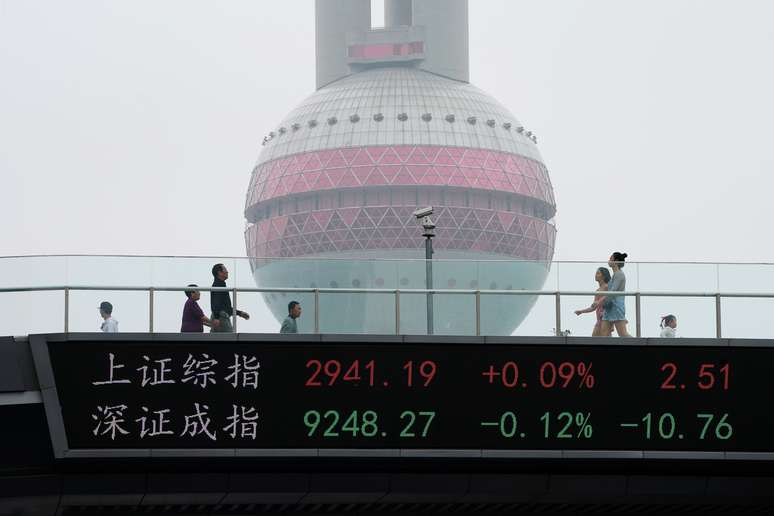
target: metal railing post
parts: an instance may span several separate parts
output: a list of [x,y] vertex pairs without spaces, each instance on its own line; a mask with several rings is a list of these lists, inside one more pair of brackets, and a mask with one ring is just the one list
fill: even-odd
[[400,290],[396,288],[395,293],[395,334],[400,336]]
[[476,336],[481,336],[481,314],[480,309],[481,295],[480,290],[476,290],[475,295],[475,320]]
[[319,289],[315,289],[314,292],[315,305],[314,318],[314,333],[319,334],[320,332],[320,317],[319,294]]
[[721,296],[718,292],[715,297],[715,304],[716,326],[716,338],[722,338],[722,323],[721,300]]
[[555,324],[556,326],[555,331],[557,336],[562,336],[561,317],[561,296],[558,290],[555,294],[555,317],[556,319]]
[[64,332],[69,334],[69,288],[65,287],[64,290]]
[[154,333],[154,288],[150,286],[149,291],[149,333]]
[[237,288],[235,287],[232,289],[233,293],[233,312],[232,316],[233,320],[232,324],[234,333],[237,333],[237,324],[238,319],[237,312]]
[[636,323],[635,327],[636,333],[636,337],[641,338],[641,296],[638,291],[635,296],[635,305]]

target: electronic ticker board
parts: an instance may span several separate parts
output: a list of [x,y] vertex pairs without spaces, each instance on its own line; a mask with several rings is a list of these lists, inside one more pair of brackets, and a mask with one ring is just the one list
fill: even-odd
[[275,340],[208,341],[205,337],[191,340],[65,340],[45,343],[68,451],[108,450],[117,456],[139,450],[234,450],[280,455],[315,455],[330,452],[364,456],[390,452],[419,455],[446,452],[451,456],[550,455],[552,451],[625,452],[709,452],[773,453],[774,413],[768,405],[774,348],[682,345],[640,345],[646,340],[612,341],[606,345],[585,345],[580,338],[567,345],[541,344],[539,339],[513,339],[513,343],[488,344],[399,342],[306,342]]

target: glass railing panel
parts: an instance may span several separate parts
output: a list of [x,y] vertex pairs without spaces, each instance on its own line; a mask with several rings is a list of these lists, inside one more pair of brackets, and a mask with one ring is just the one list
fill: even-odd
[[[576,296],[562,295],[560,299],[561,315],[561,329],[565,331],[569,330],[571,336],[592,336],[596,322],[596,316],[595,312],[585,313],[578,315],[574,314],[576,310],[583,310],[589,308],[594,300],[594,296]],[[588,285],[584,285],[583,289],[574,289],[577,290],[596,290]],[[555,304],[555,297],[550,298]],[[563,271],[560,270],[560,276]]]
[[[162,286],[178,287],[193,284],[203,287],[211,287],[213,280],[212,269],[215,264],[222,263],[228,270],[229,276],[226,282],[228,287],[237,286],[239,273],[237,265],[238,260],[232,258],[166,257],[147,258],[150,262],[151,281],[148,285],[157,287]],[[202,298],[209,300],[209,294],[202,291]]]
[[[69,317],[69,328],[71,332],[99,332],[103,321],[99,312],[99,306],[102,301],[109,301],[113,306],[113,316],[119,323],[119,331],[123,333],[130,332],[148,332],[150,317],[149,296],[148,292],[140,291],[88,291],[70,290]],[[173,317],[172,310],[167,317]]]
[[555,297],[552,295],[543,295],[539,296],[535,296],[534,304],[524,320],[512,334],[518,336],[551,336],[555,334]]
[[238,292],[236,308],[246,312],[250,315],[249,321],[238,317],[236,330],[240,333],[279,333],[280,323],[288,313],[287,305],[291,301],[296,301],[301,304],[302,312],[301,317],[296,321],[300,333],[312,333],[314,329],[314,298],[312,294],[299,292],[287,293],[274,292],[270,293]]
[[427,298],[426,294],[400,293],[400,333],[407,335],[427,335]]
[[[612,276],[613,272],[606,262],[557,262],[553,264],[556,273],[556,282],[558,285],[558,290],[565,291],[593,291],[598,288],[598,284],[595,279],[597,270],[603,267]],[[626,289],[629,291],[638,290],[643,284],[639,278],[639,270],[640,264],[632,262],[625,264],[623,271],[626,276]],[[544,290],[557,290],[547,288]]]
[[[320,333],[385,334],[395,334],[395,299],[393,294],[377,293],[369,293],[325,292],[319,294],[320,304]],[[308,314],[313,323],[314,312]]]
[[[475,296],[471,294],[452,294],[434,293],[432,297],[434,335],[475,335]],[[402,293],[400,297],[400,310],[401,314],[400,329],[402,334],[421,335],[427,334],[427,322],[428,318],[427,305],[427,294],[421,293]]]
[[642,291],[659,292],[716,292],[718,287],[718,268],[716,264],[702,263],[637,263],[640,288]]
[[110,286],[148,286],[153,283],[154,277],[152,272],[153,260],[148,257],[110,256],[73,256],[67,260],[67,281],[69,285]]
[[[278,333],[280,328],[280,322],[287,313],[287,305],[292,299],[301,303],[303,311],[302,316],[298,321],[300,330],[308,333],[313,331],[314,304],[314,298],[312,294],[295,292],[273,292],[269,293],[251,292],[238,292],[234,307],[251,315],[249,319],[238,318],[236,330],[240,333]],[[155,291],[154,296],[154,332],[179,332],[182,320],[182,311],[187,298],[184,292]],[[202,290],[198,303],[207,317],[211,319],[210,300],[210,293]],[[210,329],[205,327],[204,332],[209,333]],[[233,293],[229,292],[233,302]]]
[[[351,270],[350,276],[339,282],[339,288],[395,289],[399,287],[400,283],[399,272],[399,262],[391,260],[348,260],[347,263]],[[331,267],[332,261],[325,261],[321,266],[321,272]],[[340,268],[341,262],[336,260],[336,266]]]
[[[502,290],[506,291],[517,290],[551,290],[556,282],[556,274],[552,270],[551,263],[547,262],[514,261],[484,261],[478,262],[478,281],[473,289],[490,290]],[[467,285],[459,288],[472,288]]]
[[626,291],[635,291],[643,289],[643,284],[640,276],[641,264],[632,262],[626,264],[623,270],[626,275]]
[[[183,307],[188,299],[184,292],[180,292],[154,291],[154,332],[173,333],[180,332],[181,327]],[[209,318],[209,293],[205,292],[201,292],[201,297],[198,304]],[[208,331],[206,327],[204,331]]]
[[593,291],[598,288],[598,284],[595,280],[595,275],[598,268],[606,268],[611,275],[612,272],[605,262],[600,262],[560,262],[553,264],[556,276],[556,282],[559,287],[549,290],[576,291]]
[[[636,307],[636,300],[634,296],[625,296],[625,315],[627,322],[627,328],[629,335],[636,336],[636,326],[637,322]],[[612,336],[618,336],[614,329]]]
[[774,299],[766,298],[722,298],[721,308],[722,338],[731,338],[770,339],[774,338],[774,327],[771,323],[770,314],[774,313]]
[[[397,286],[393,287],[403,290],[408,289],[422,289],[426,288],[426,271],[425,260],[400,260],[393,262],[396,268],[395,273],[397,282]],[[433,277],[434,281],[434,287],[439,288],[443,282],[442,277],[437,274],[434,269]],[[436,287],[435,282],[440,284]]]
[[36,333],[56,333],[64,331],[64,295],[62,291],[37,291],[35,292],[0,292],[0,310],[3,314],[0,318],[0,336],[21,336]]
[[257,286],[253,273],[252,262],[249,258],[239,258],[234,260],[234,274],[230,281],[231,285],[238,288],[253,288]]
[[[183,307],[187,299],[184,292],[176,292],[156,291],[154,294],[154,332],[171,333],[180,332],[181,327]],[[209,293],[201,292],[202,298],[199,302],[200,307],[206,312],[203,301],[205,296]]]
[[720,292],[734,292],[769,293],[774,292],[774,264],[718,264],[719,274]]
[[[569,336],[592,336],[596,322],[596,314],[593,312],[576,315],[574,311],[589,308],[594,300],[594,296],[562,295],[560,300],[561,326],[562,331],[570,330]],[[636,336],[636,301],[634,296],[625,296],[625,320],[628,321],[627,326],[628,333],[632,336]],[[613,330],[613,337],[618,335]]]
[[714,298],[646,297],[641,297],[642,324],[641,329],[643,337],[659,337],[661,330],[660,324],[662,316],[675,315],[677,319],[677,325],[676,332],[679,337],[694,338],[715,338],[715,303]]
[[[291,259],[275,260],[255,259],[251,261],[251,271],[252,281],[244,276],[244,269],[240,266],[240,286],[264,288],[337,288],[329,286],[333,280],[337,286],[339,284],[332,278],[320,273],[321,267],[325,270],[320,261],[315,260]],[[349,272],[345,262],[341,262],[339,269],[343,275]]]
[[[475,295],[471,294],[449,294],[437,293],[433,295],[433,308],[434,334],[439,335],[465,335],[470,336],[476,334],[475,310]],[[427,311],[425,308],[425,319],[427,319]]]
[[8,257],[0,258],[0,270],[4,271],[0,277],[0,288],[55,286],[64,285],[67,281],[67,258],[62,256],[40,257]]
[[525,263],[535,264],[535,263],[541,267],[545,270],[547,267],[547,274],[541,290],[555,291],[559,288],[558,265],[557,263],[545,262],[527,262]]
[[[438,289],[469,289],[473,290],[481,288],[479,278],[479,273],[481,262],[474,261],[452,260],[432,260],[433,274],[433,288]],[[419,274],[423,280],[425,276],[424,268],[426,261],[420,260],[421,272]],[[414,288],[426,288],[420,279],[417,283],[422,285]]]
[[[538,291],[556,286],[556,271],[549,262],[514,261],[480,261],[478,288],[489,291],[517,291],[521,290]],[[509,335],[524,323],[534,305],[539,298],[533,295],[502,295],[488,293],[481,296],[481,335]]]
[[480,300],[480,313],[481,335],[488,336],[508,336],[525,324],[531,324],[526,321],[530,316],[541,296],[527,295],[513,295],[482,293]]
[[[188,298],[183,291],[156,291],[154,293],[154,332],[180,332],[182,320],[183,309]],[[258,332],[254,329],[260,326],[261,321],[271,320],[274,325],[263,325],[272,331],[278,330],[278,325],[266,308],[260,294],[254,293],[240,292],[237,297],[238,307],[251,315],[251,321],[238,320],[238,332]],[[201,291],[198,304],[208,318],[212,317],[210,306],[210,292]],[[204,331],[209,333],[209,328],[205,326]],[[246,303],[249,308],[244,307],[241,303]]]
[[[394,289],[401,284],[398,269],[401,264],[406,263],[410,269],[414,262],[403,262],[387,260],[322,259],[287,259],[277,260],[256,258],[249,261],[249,273],[241,261],[238,267],[240,274],[239,286],[247,287],[254,286],[262,287],[293,288]],[[245,274],[251,274],[253,281],[244,278]],[[405,283],[401,288],[419,288],[419,286],[408,287]],[[423,273],[422,280],[424,282],[424,261],[421,265]]]

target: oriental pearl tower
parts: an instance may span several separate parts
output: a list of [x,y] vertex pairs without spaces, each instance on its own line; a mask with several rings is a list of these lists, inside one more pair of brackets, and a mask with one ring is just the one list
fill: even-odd
[[[420,290],[425,287],[424,241],[413,213],[419,207],[433,206],[436,226],[433,288],[504,291],[542,289],[554,253],[556,204],[548,171],[537,148],[537,139],[507,108],[469,82],[468,0],[385,0],[385,28],[371,28],[371,0],[316,0],[316,89],[263,139],[263,149],[252,173],[245,206],[247,252],[258,287]],[[321,332],[426,333],[425,295],[401,293],[397,329],[394,294],[319,293],[319,328]],[[490,335],[510,335],[537,301],[531,296],[486,295],[480,297],[481,332]],[[475,334],[475,297],[435,293],[434,333]],[[313,331],[314,294],[284,295],[272,292],[263,298],[279,321],[287,315],[287,301],[297,298],[306,309],[298,330]]]

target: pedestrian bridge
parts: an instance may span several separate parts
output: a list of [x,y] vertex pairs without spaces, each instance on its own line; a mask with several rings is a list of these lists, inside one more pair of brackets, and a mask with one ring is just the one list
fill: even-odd
[[[774,345],[763,320],[772,295],[764,290],[770,266],[739,264],[628,264],[627,310],[633,339],[581,337],[594,324],[572,312],[591,303],[588,273],[600,264],[552,263],[546,286],[530,291],[473,288],[401,289],[392,285],[270,287],[254,286],[249,263],[208,258],[38,257],[4,259],[24,284],[3,284],[0,299],[4,315],[0,340],[0,514],[99,514],[122,511],[152,514],[405,513],[608,514],[612,509],[635,514],[732,513],[766,514],[774,510],[774,447],[771,442],[774,420],[761,402],[773,394],[767,383]],[[190,282],[204,284],[211,265],[220,261],[232,270],[228,288],[237,307],[253,315],[232,334],[182,334],[177,331],[184,290]],[[404,298],[411,295],[441,303],[445,295],[470,300],[458,315],[472,320],[454,335],[403,331]],[[354,297],[383,296],[392,307],[390,332],[368,333],[349,327],[332,332],[324,308]],[[514,335],[496,335],[483,317],[489,296],[532,296],[536,303]],[[273,293],[278,300],[301,299],[305,333],[278,336],[278,323],[265,303]],[[113,301],[122,332],[102,335],[96,308],[104,298]],[[657,339],[657,321],[668,311],[678,315],[680,339]],[[390,263],[399,284],[403,263]],[[473,271],[493,264],[455,264]],[[450,329],[436,323],[437,333]]]

